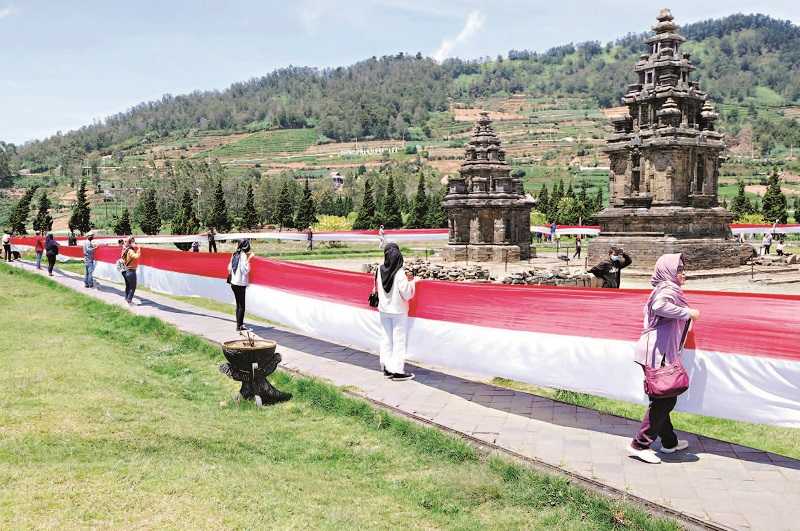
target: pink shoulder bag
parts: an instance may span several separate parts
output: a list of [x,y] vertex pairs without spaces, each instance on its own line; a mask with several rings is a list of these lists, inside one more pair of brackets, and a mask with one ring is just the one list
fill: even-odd
[[[672,363],[665,365],[666,352],[662,357],[660,366],[656,367],[644,366],[645,377],[644,382],[644,390],[646,394],[652,398],[669,398],[678,396],[687,390],[689,386],[689,377],[682,363],[680,355],[677,355]],[[684,330],[681,342],[681,347],[678,354],[682,352],[691,323],[689,319]],[[655,355],[652,363],[655,365]]]

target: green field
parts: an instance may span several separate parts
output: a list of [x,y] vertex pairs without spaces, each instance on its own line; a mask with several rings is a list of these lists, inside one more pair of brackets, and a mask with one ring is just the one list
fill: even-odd
[[487,457],[460,440],[380,411],[315,380],[277,373],[275,383],[296,396],[291,402],[263,409],[229,400],[237,385],[217,373],[216,364],[223,360],[218,348],[152,318],[139,317],[74,292],[42,277],[0,264],[0,318],[8,330],[29,330],[32,315],[41,326],[23,342],[20,334],[0,333],[0,486],[0,520],[6,528],[165,528],[169,529],[274,528],[364,529],[369,528],[526,529],[678,529],[674,523],[655,519],[628,504],[607,499],[497,457]]
[[194,158],[222,158],[259,159],[281,153],[301,153],[316,142],[317,134],[315,129],[286,129],[284,130],[267,131],[254,133],[244,139],[196,154]]

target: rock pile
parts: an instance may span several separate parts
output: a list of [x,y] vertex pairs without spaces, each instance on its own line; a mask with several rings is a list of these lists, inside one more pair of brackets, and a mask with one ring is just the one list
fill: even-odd
[[564,268],[558,268],[550,271],[534,269],[508,275],[501,280],[502,284],[514,284],[566,286],[585,287],[593,287],[596,283],[596,278],[592,274],[581,272],[576,274],[570,273],[568,269]]
[[775,255],[757,256],[752,259],[753,263],[757,265],[769,266],[780,265],[789,265],[800,264],[800,255],[791,255],[779,256]]
[[[415,259],[404,264],[405,269],[412,272],[416,278],[443,280],[461,282],[466,281],[470,282],[489,281],[495,280],[490,275],[489,270],[478,265],[469,265],[464,267],[458,266],[444,266],[440,264],[433,264],[420,259]],[[364,268],[365,272],[374,273],[380,264],[372,264],[365,264]]]

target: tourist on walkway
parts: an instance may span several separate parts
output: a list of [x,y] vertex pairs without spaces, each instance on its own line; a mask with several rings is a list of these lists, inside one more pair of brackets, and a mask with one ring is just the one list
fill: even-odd
[[407,333],[407,323],[409,304],[415,293],[416,280],[411,273],[406,273],[403,268],[403,257],[397,243],[387,243],[384,251],[385,259],[383,265],[376,271],[375,286],[379,301],[378,307],[383,334],[380,346],[380,361],[385,377],[395,381],[409,380],[415,377],[412,373],[406,373],[404,366],[406,355]]
[[630,256],[621,248],[612,246],[609,250],[608,259],[593,267],[588,271],[603,281],[601,288],[619,288],[621,283],[621,270],[629,266],[632,262]]
[[123,263],[123,269],[122,274],[125,281],[125,299],[128,305],[133,305],[133,300],[137,284],[137,272],[138,262],[141,255],[141,249],[136,245],[134,236],[130,236],[127,240],[122,250],[121,259]]
[[379,242],[379,249],[384,249],[386,244],[385,239],[385,234],[384,225],[380,225],[378,230]]
[[[681,355],[682,342],[687,321],[699,319],[700,314],[698,310],[689,308],[681,287],[685,281],[684,266],[681,254],[665,254],[657,260],[651,280],[653,289],[644,308],[644,329],[635,349],[635,362],[642,366],[656,367],[661,364],[670,364]],[[649,397],[650,401],[639,430],[630,445],[630,454],[648,463],[658,464],[661,460],[650,447],[657,438],[661,438],[661,453],[671,453],[688,448],[688,442],[677,438],[670,419],[670,413],[676,404],[677,397],[665,398]]]
[[45,244],[45,252],[48,264],[48,272],[49,276],[53,276],[53,271],[55,264],[57,255],[59,254],[59,246],[52,233],[48,233],[46,237]]
[[216,233],[215,228],[211,227],[208,233],[208,249],[209,253],[214,252],[212,253],[217,253],[217,247],[215,239]]
[[313,251],[313,231],[311,226],[309,225],[307,228],[306,232],[307,236],[307,251]]
[[574,259],[576,258],[580,259],[581,255],[581,237],[579,234],[576,238],[575,245],[575,253],[574,253],[572,258]]
[[45,243],[43,235],[43,231],[37,231],[35,237],[34,241],[35,261],[35,266],[37,270],[41,270],[41,263],[44,252],[45,247]]
[[77,246],[77,238],[75,234],[73,229],[70,228],[70,231],[68,237],[68,246]]
[[89,232],[83,245],[84,256],[85,274],[84,282],[86,288],[94,288],[94,282],[93,273],[96,265],[95,252],[98,246],[98,245],[94,243],[94,232]]
[[9,231],[5,231],[3,235],[2,240],[4,255],[4,260],[10,263],[11,259],[11,235]]
[[237,249],[233,254],[228,265],[228,277],[236,302],[236,330],[239,331],[249,330],[244,325],[244,321],[246,302],[246,290],[249,283],[250,259],[252,255],[251,250],[251,245],[249,239],[244,239],[239,242]]

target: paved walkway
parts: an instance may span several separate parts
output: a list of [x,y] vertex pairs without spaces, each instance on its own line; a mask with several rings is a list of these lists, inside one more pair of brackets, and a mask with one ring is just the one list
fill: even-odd
[[[429,368],[415,366],[416,380],[407,382],[390,382],[383,379],[375,355],[269,326],[253,325],[255,333],[278,341],[285,367],[307,375],[323,378],[339,386],[346,386],[365,397],[417,417],[623,492],[634,495],[717,528],[778,530],[800,529],[800,461],[770,453],[687,433],[679,435],[690,441],[689,451],[663,458],[662,465],[647,465],[627,456],[625,448],[639,423],[623,418],[480,382]],[[207,310],[160,295],[143,292],[142,304],[131,308],[135,314],[155,316],[183,330],[218,342],[238,337],[232,316]],[[119,287],[105,282],[96,291],[83,288],[82,278],[69,274],[54,276],[57,282],[109,303],[124,306]]]

